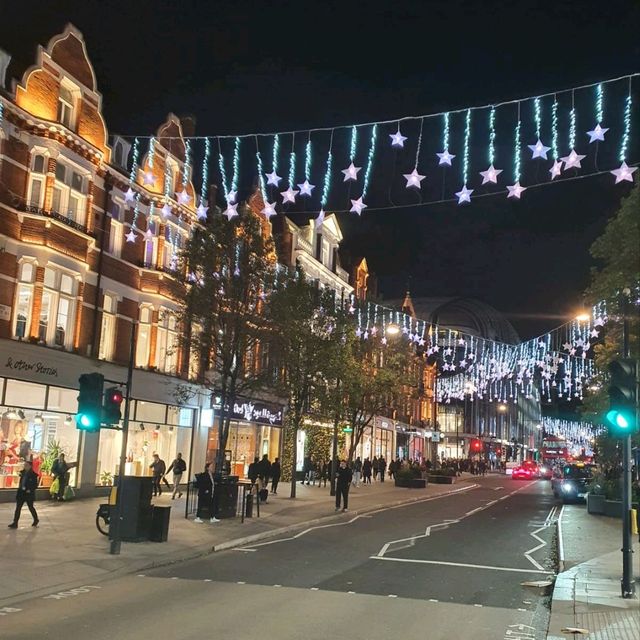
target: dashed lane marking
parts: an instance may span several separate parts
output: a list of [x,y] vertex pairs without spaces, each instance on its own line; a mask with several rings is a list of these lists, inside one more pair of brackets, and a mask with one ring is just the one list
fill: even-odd
[[378,556],[370,556],[370,559],[375,560],[421,564],[438,565],[467,568],[491,570],[509,572],[514,572],[530,574],[553,574],[553,572],[544,570],[529,569],[483,565],[442,561],[418,559],[401,558]]
[[241,585],[245,585],[247,583],[243,581],[237,581],[237,584]]
[[319,588],[315,587],[311,587],[310,590],[313,591],[319,591]]

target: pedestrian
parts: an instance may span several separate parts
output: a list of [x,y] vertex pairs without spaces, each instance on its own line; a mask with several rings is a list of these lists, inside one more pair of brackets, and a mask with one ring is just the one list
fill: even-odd
[[385,474],[387,466],[385,458],[382,455],[378,460],[378,467],[380,478],[380,482],[384,483],[385,479]]
[[391,460],[388,467],[389,478],[394,480],[394,476],[396,467],[396,463],[394,459],[391,459]]
[[269,479],[271,472],[271,463],[268,458],[268,454],[264,454],[262,460],[259,461],[258,466],[258,471],[259,487],[260,491],[261,491],[267,488]]
[[179,498],[182,497],[182,492],[178,491],[183,473],[186,471],[186,463],[182,457],[182,454],[178,451],[176,459],[173,460],[166,472],[167,474],[173,471],[173,488],[172,499],[175,499],[177,493]]
[[306,456],[303,461],[303,478],[301,484],[307,483],[308,486],[311,475],[313,467],[313,458],[310,456]]
[[281,466],[277,456],[271,466],[271,491],[275,496],[277,493],[277,489],[281,475]]
[[23,470],[20,472],[20,476],[16,498],[16,505],[13,522],[7,526],[12,529],[17,529],[22,507],[26,503],[33,518],[32,526],[37,528],[39,521],[38,515],[34,506],[36,491],[39,481],[38,475],[34,472],[30,461],[25,461]]
[[209,517],[211,523],[220,522],[216,515],[216,503],[214,498],[215,486],[215,481],[213,473],[211,469],[211,464],[206,462],[203,473],[196,475],[196,486],[198,490],[198,497],[196,517],[194,522],[198,523],[202,523],[205,512]]
[[368,457],[367,457],[364,462],[362,466],[363,480],[363,484],[371,484],[372,464]]
[[51,470],[54,481],[58,479],[58,490],[54,497],[55,500],[62,501],[64,500],[64,493],[69,481],[69,470],[77,465],[77,463],[67,463],[64,453],[60,453],[58,457],[54,462]]
[[374,456],[372,463],[372,466],[373,478],[375,482],[377,479],[378,474],[379,470],[379,461],[377,457],[378,456]]
[[321,463],[321,473],[318,487],[320,488],[322,484],[325,488],[330,474],[330,461],[327,459]]
[[253,462],[249,466],[247,476],[251,482],[252,486],[253,491],[253,485],[255,485],[258,479],[259,475],[259,458],[255,457]]
[[160,458],[159,454],[155,453],[153,455],[153,461],[149,467],[152,471],[153,477],[153,496],[162,495],[161,482],[166,470],[166,465],[164,461]]
[[358,456],[355,461],[353,465],[353,471],[352,476],[353,480],[353,484],[356,488],[359,486],[362,472],[363,465],[360,457]]
[[340,465],[336,473],[336,511],[339,511],[341,506],[341,501],[343,506],[342,511],[345,512],[348,510],[348,497],[350,485],[353,479],[353,475],[345,460],[341,460]]

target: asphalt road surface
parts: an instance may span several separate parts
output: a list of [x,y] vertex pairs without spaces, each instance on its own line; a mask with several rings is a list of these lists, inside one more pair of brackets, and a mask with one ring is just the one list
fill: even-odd
[[94,585],[79,585],[75,593],[55,594],[13,605],[14,611],[0,618],[1,639],[83,639],[100,640],[146,638],[227,638],[231,640],[325,640],[332,638],[379,640],[391,637],[425,638],[429,640],[468,638],[479,640],[545,638],[548,620],[547,597],[540,588],[522,585],[523,581],[548,581],[554,571],[553,546],[554,524],[558,509],[546,481],[514,481],[499,475],[478,480],[479,486],[454,485],[455,493],[360,516],[343,513],[339,522],[191,561]]

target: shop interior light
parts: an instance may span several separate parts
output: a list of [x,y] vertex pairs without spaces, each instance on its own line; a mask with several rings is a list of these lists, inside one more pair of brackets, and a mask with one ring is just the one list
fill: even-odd
[[39,413],[35,415],[33,422],[37,425],[42,425],[44,421],[42,414]]
[[7,419],[12,420],[18,419],[18,415],[15,409],[10,409],[6,411],[4,415]]
[[67,415],[64,421],[64,425],[67,426],[71,426],[73,422],[73,420],[71,416],[69,415]]
[[144,423],[140,423],[140,431],[145,431],[145,427]]
[[26,416],[23,410],[18,410],[17,414],[18,416],[21,420],[25,420],[26,418]]
[[160,431],[160,425],[156,424],[155,427],[154,431],[157,433],[161,432]]

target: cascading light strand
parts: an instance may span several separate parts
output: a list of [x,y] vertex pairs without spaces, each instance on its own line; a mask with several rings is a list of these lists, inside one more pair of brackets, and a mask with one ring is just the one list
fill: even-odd
[[350,161],[353,163],[355,159],[357,144],[358,131],[356,126],[354,125],[351,130],[350,153]]
[[629,78],[629,92],[626,98],[623,119],[623,134],[621,139],[619,157],[621,163],[620,168],[610,171],[616,178],[615,183],[626,181],[633,182],[633,174],[637,169],[637,167],[629,167],[626,162],[627,155],[631,132],[632,112],[632,89],[631,78]]
[[507,197],[510,198],[520,199],[521,195],[527,188],[520,186],[521,166],[521,103],[517,102],[517,121],[514,132],[514,169],[513,167],[514,184],[507,187]]
[[374,161],[376,148],[377,134],[377,123],[372,126],[366,169],[363,182],[363,190],[361,198],[364,199],[367,194],[372,172]]
[[229,201],[229,189],[224,160],[224,156],[221,149],[221,144],[219,136],[217,139],[218,151],[218,162],[221,179],[221,182],[226,203]]

